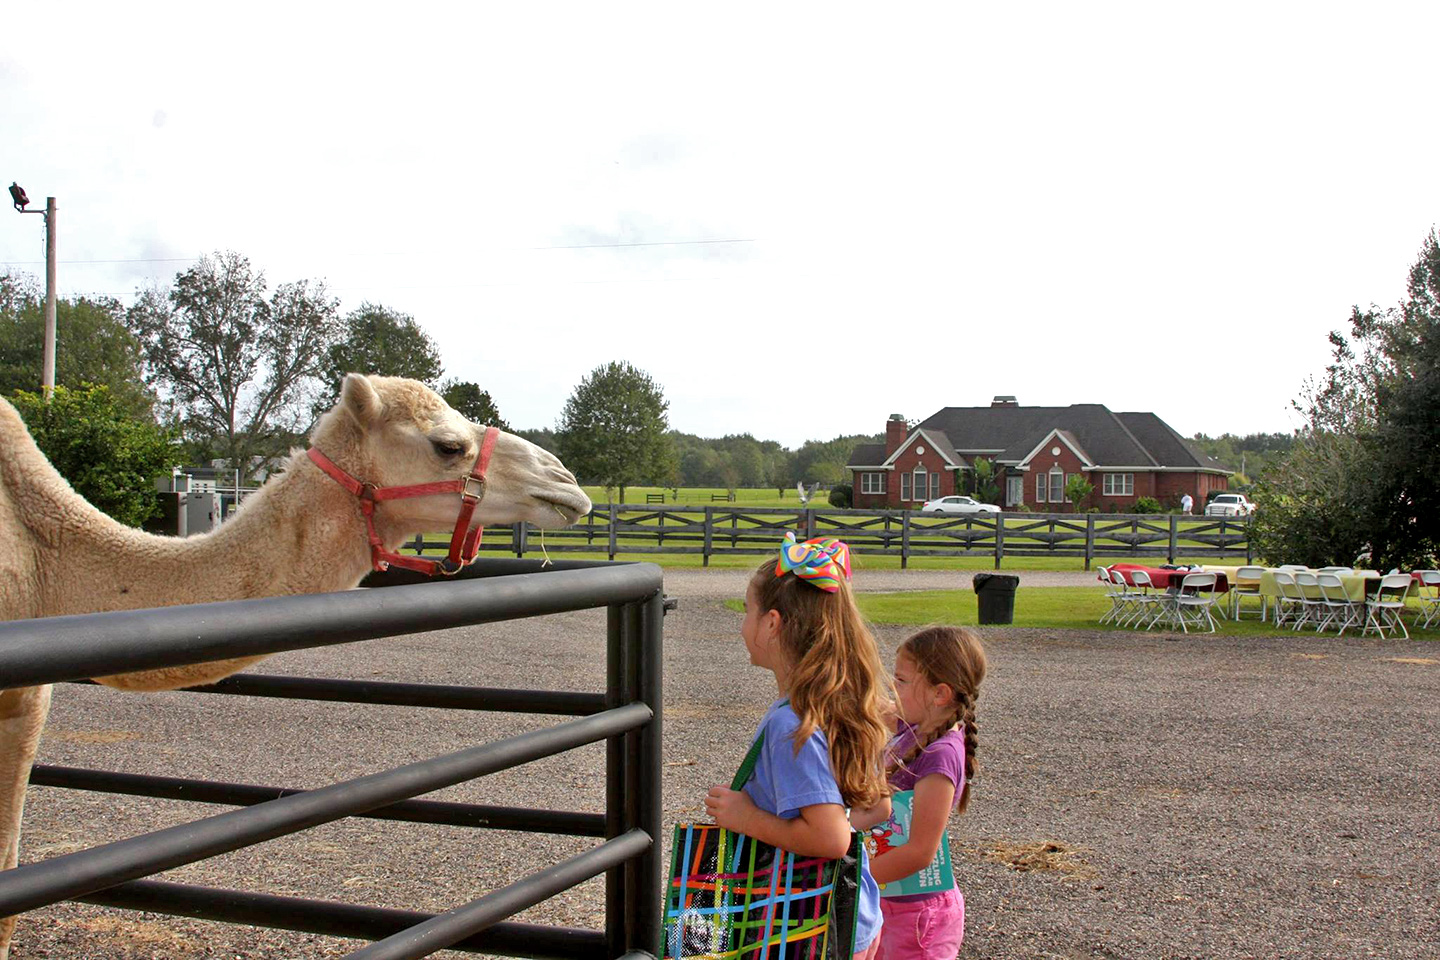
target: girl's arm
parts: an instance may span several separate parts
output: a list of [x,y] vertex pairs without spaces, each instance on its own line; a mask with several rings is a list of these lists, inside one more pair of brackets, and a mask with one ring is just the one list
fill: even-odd
[[940,774],[931,774],[923,778],[915,785],[909,838],[905,844],[891,849],[870,861],[871,872],[877,882],[886,883],[895,881],[915,873],[927,866],[934,858],[942,841],[954,798],[955,786],[948,778]]
[[838,804],[815,804],[800,808],[799,815],[792,819],[783,819],[758,808],[744,791],[735,791],[723,786],[711,787],[705,801],[707,809],[720,826],[800,855],[833,859],[843,856],[850,847],[851,829],[843,807]]
[[889,819],[892,809],[890,796],[885,796],[873,806],[862,808],[852,808],[849,817],[851,825],[857,830],[863,832]]

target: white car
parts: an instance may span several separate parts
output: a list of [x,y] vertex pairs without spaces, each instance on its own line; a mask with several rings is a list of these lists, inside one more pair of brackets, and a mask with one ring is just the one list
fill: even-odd
[[1214,497],[1206,506],[1204,512],[1206,516],[1248,516],[1254,512],[1255,506],[1243,494],[1231,493],[1222,493]]
[[921,509],[921,513],[940,514],[962,514],[995,513],[1001,512],[1001,508],[996,505],[981,503],[968,496],[958,495],[936,499],[924,503]]

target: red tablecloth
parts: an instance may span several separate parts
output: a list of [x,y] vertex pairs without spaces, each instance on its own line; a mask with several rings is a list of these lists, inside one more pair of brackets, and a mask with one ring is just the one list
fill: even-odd
[[[1197,570],[1173,570],[1128,563],[1115,563],[1108,568],[1112,571],[1120,573],[1131,586],[1135,585],[1131,576],[1132,571],[1143,571],[1147,574],[1152,585],[1160,589],[1179,588],[1186,574],[1202,572]],[[1223,593],[1229,590],[1228,580],[1223,573],[1216,573],[1215,591]]]

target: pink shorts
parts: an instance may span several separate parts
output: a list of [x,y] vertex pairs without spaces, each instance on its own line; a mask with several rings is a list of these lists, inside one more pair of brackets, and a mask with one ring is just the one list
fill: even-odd
[[955,960],[962,944],[964,933],[964,896],[957,890],[951,890],[920,901],[902,902],[881,898],[883,924],[879,938],[880,946],[877,960]]

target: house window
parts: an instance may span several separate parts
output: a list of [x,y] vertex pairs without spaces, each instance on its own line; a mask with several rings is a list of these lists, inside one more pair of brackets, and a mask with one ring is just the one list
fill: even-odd
[[1036,473],[1036,491],[1035,498],[1037,503],[1043,503],[1047,501],[1048,497],[1047,492],[1048,486],[1047,479],[1047,475],[1043,473]]
[[934,498],[941,496],[939,477],[938,473],[932,472],[930,475],[930,481],[931,497]]
[[1064,501],[1064,473],[1057,466],[1051,470],[1049,475],[1050,479],[1049,501],[1058,503]]
[[917,501],[925,501],[930,499],[927,492],[927,474],[923,468],[917,467],[914,473],[914,494],[913,499]]
[[1134,495],[1134,473],[1107,473],[1103,475],[1102,487],[1103,495],[1117,497]]
[[868,472],[861,474],[861,494],[885,494],[885,472]]
[[911,473],[901,473],[901,501],[911,501]]

